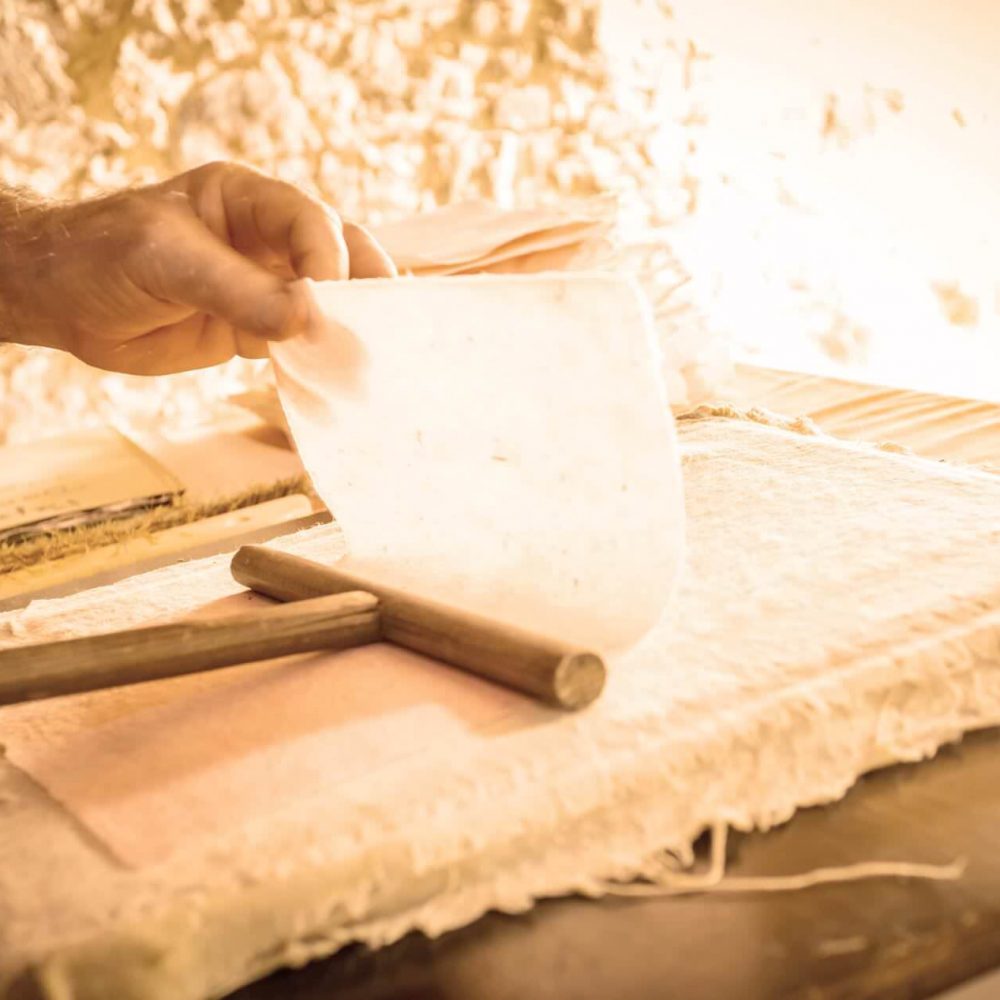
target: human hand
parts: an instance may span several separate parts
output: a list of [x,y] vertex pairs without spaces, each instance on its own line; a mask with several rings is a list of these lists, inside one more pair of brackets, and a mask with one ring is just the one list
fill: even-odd
[[234,163],[211,163],[162,183],[76,204],[9,204],[0,215],[0,338],[66,350],[94,367],[133,374],[154,375],[212,366],[234,357],[266,358],[268,341],[293,335],[305,322],[309,308],[304,289],[292,282],[305,277],[318,280],[393,276],[396,270],[386,252],[359,226],[341,222],[334,211],[293,186]]

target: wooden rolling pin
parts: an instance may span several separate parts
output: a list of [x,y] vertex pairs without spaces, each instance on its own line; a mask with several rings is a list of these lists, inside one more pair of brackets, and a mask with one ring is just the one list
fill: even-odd
[[579,709],[593,702],[603,689],[606,673],[604,662],[598,655],[564,643],[371,581],[364,580],[323,564],[256,545],[241,546],[231,562],[234,579],[256,591],[284,601],[298,601],[331,594],[362,590],[379,598],[382,635],[385,640],[493,680],[564,709]]
[[297,653],[346,648],[380,640],[379,600],[371,593],[350,592],[289,604],[260,608],[210,619],[186,621],[0,650],[0,705],[137,683]]

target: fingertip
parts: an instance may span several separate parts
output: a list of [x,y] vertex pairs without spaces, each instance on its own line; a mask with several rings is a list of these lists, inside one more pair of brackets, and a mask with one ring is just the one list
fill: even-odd
[[280,338],[289,326],[294,309],[294,302],[286,287],[281,287],[267,293],[258,302],[255,308],[248,310],[246,315],[238,318],[234,316],[234,326],[244,329],[250,334],[269,340]]
[[349,256],[349,271],[351,279],[364,278],[397,277],[398,273],[395,264],[389,254],[381,245],[364,227],[354,223],[343,223],[343,235]]
[[299,279],[286,284],[280,295],[280,301],[276,301],[268,323],[257,332],[267,340],[281,341],[306,332],[311,328],[314,306],[308,279]]
[[309,204],[293,224],[289,240],[290,262],[294,273],[300,277],[315,280],[340,280],[348,277],[350,270],[350,253],[340,218],[330,207],[319,204]]

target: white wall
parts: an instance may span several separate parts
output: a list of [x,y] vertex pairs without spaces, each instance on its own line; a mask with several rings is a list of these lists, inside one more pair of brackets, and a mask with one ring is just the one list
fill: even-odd
[[684,235],[687,263],[709,281],[715,321],[727,326],[739,345],[761,360],[862,373],[880,379],[1000,397],[1000,1],[985,0],[674,0],[677,23],[712,59],[696,62],[694,93],[706,113],[692,168],[701,181],[698,208]]

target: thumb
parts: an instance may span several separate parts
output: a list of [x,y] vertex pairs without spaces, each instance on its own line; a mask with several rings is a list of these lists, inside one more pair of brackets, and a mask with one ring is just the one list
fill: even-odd
[[150,238],[143,246],[139,282],[145,291],[163,300],[208,314],[235,327],[268,340],[288,337],[306,323],[309,305],[291,284],[241,254],[220,240],[195,216],[185,214],[174,219],[169,227],[164,227],[164,238]]

